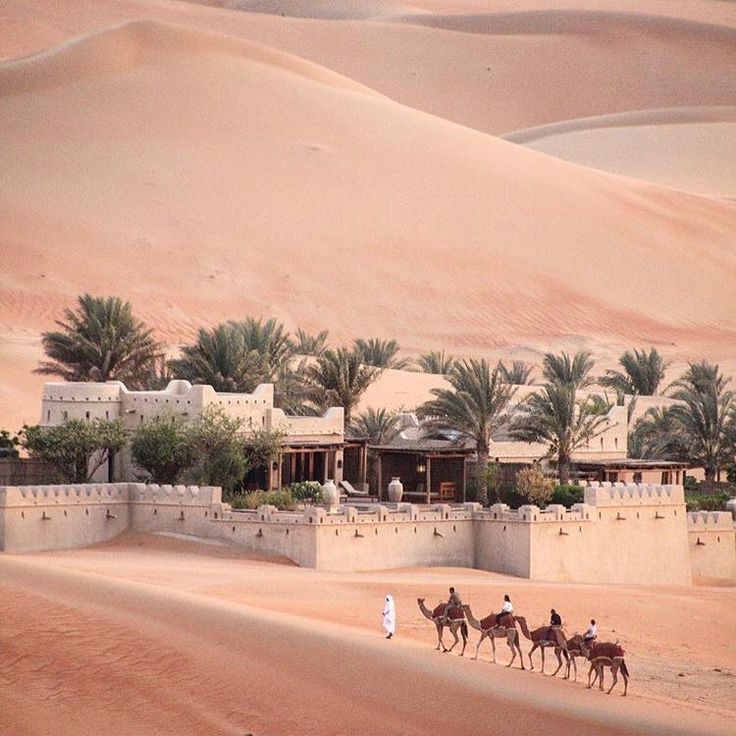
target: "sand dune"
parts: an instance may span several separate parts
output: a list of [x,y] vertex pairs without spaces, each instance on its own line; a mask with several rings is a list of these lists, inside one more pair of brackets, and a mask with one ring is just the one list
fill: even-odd
[[[734,716],[730,693],[736,658],[730,641],[706,641],[692,650],[676,635],[705,607],[726,627],[733,625],[733,589],[672,589],[547,585],[469,570],[413,570],[339,575],[250,560],[242,552],[158,538],[130,537],[90,550],[0,559],[0,612],[4,621],[0,657],[0,729],[16,736],[57,734],[59,722],[74,735],[221,734],[424,734],[438,730],[464,734],[549,731],[555,733],[728,733]],[[633,678],[627,700],[587,691],[584,686],[433,651],[433,627],[418,614],[416,596],[441,597],[449,581],[458,586],[466,600],[479,610],[491,607],[508,590],[533,624],[545,618],[551,601],[561,608],[566,625],[575,629],[594,610],[601,621],[601,634],[622,639]],[[398,637],[387,643],[380,634],[380,604],[387,589],[393,591],[398,607]],[[499,663],[507,662],[507,651],[498,648]]]
[[640,111],[575,120],[519,131],[506,135],[505,139],[575,163],[663,185],[717,197],[736,198],[736,107],[717,107],[713,108],[685,108]]
[[[94,3],[89,0],[66,0],[63,6],[50,0],[6,0],[7,15],[13,17],[20,32],[7,40],[0,34],[0,57],[18,53],[23,44],[26,54],[49,46],[47,34],[35,32],[40,20],[68,38],[133,19],[159,20],[233,35],[290,52],[356,80],[400,102],[495,135],[574,118],[662,107],[732,105],[736,99],[736,14],[726,2],[558,3],[566,12],[508,13],[521,8],[496,2],[498,22],[506,24],[505,34],[467,33],[421,25],[413,17],[407,22],[382,22],[317,20],[240,12],[184,2],[121,0]],[[528,2],[523,5],[536,12],[544,3]],[[561,19],[545,28],[542,19],[552,17]],[[618,6],[630,12],[611,13]],[[534,18],[536,32],[528,32]]]
[[[44,329],[81,291],[114,292],[132,300],[137,311],[167,339],[178,342],[198,325],[247,314],[269,314],[310,329],[329,327],[338,340],[369,333],[395,337],[410,351],[439,346],[468,351],[581,335],[692,346],[701,339],[728,342],[736,329],[733,295],[736,255],[730,246],[736,223],[736,207],[586,170],[399,105],[325,69],[237,40],[147,22],[119,27],[0,68],[2,192],[2,246],[7,255],[0,296],[2,331],[17,327]],[[622,299],[622,284],[636,297]]]

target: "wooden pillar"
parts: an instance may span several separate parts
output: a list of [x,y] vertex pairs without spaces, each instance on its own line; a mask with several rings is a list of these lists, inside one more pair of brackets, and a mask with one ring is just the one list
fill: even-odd
[[278,456],[278,471],[277,469],[278,474],[276,486],[277,490],[281,490],[282,484],[282,478],[283,460],[284,456],[283,453],[279,453]]
[[379,501],[383,500],[382,499],[382,457],[379,451],[377,454],[376,461],[377,482],[378,486],[377,493]]
[[467,457],[463,455],[462,460],[463,465],[462,480],[462,503],[466,503],[467,473]]
[[359,472],[359,476],[360,490],[364,490],[367,482],[367,473],[368,451],[368,447],[365,443],[361,445],[361,450]]
[[308,472],[309,480],[314,480],[314,452],[309,450],[308,456],[309,460],[308,467]]
[[427,454],[426,459],[426,503],[430,505],[431,493],[431,456]]

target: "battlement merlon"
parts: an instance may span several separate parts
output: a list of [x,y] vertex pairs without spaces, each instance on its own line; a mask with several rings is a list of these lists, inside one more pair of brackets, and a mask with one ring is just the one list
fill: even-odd
[[677,485],[634,484],[602,482],[591,482],[585,489],[585,503],[591,506],[602,507],[613,507],[670,506],[684,506],[685,502],[683,486]]
[[730,512],[710,511],[700,511],[696,512],[688,512],[687,519],[688,531],[706,531],[710,530],[729,531],[734,531],[734,523],[733,518]]

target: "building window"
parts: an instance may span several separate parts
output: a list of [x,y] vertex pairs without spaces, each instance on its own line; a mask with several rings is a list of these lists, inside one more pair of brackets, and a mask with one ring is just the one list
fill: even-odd
[[68,419],[68,413],[65,409],[63,412],[63,421],[67,421]]
[[106,420],[109,420],[109,412],[110,411],[106,410],[105,415]]
[[47,410],[47,422],[50,422],[51,418],[51,414],[50,410]]
[[615,448],[618,449],[618,439],[617,436],[614,440]]
[[88,420],[90,419],[90,413],[91,412],[87,411],[85,413],[85,419]]

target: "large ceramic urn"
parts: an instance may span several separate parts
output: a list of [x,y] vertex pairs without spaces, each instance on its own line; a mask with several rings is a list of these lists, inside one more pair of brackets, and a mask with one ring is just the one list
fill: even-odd
[[731,513],[734,520],[736,520],[736,498],[733,498],[726,502],[726,510]]
[[339,493],[336,485],[333,480],[329,479],[322,485],[323,499],[324,503],[330,506],[337,506],[339,502]]
[[388,486],[388,498],[390,502],[397,503],[401,502],[403,494],[403,485],[401,482],[399,477],[392,477],[392,479]]

